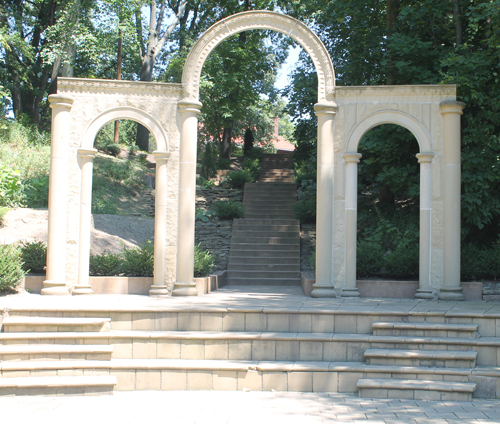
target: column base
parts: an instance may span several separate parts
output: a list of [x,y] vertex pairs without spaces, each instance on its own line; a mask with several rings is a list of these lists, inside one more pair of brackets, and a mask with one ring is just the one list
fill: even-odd
[[355,288],[345,288],[342,290],[341,297],[360,297],[360,294],[358,289],[357,287]]
[[430,300],[435,298],[434,297],[432,290],[424,289],[418,289],[415,295],[415,298],[418,299],[426,299]]
[[70,294],[65,282],[60,282],[52,280],[47,280],[43,281],[43,287],[41,290],[41,295],[58,295],[63,296],[70,295]]
[[459,301],[464,301],[464,296],[462,292],[463,288],[461,287],[454,287],[450,288],[442,287],[438,296],[439,301],[440,300]]
[[176,282],[174,285],[174,288],[172,292],[172,296],[198,296],[198,292],[196,288],[196,284],[194,282],[190,283],[180,283]]
[[72,292],[72,295],[92,295],[93,293],[93,291],[90,285],[75,285]]
[[156,297],[165,297],[170,296],[170,294],[166,286],[162,285],[152,285],[150,290],[149,291],[149,296]]
[[334,289],[334,286],[330,286],[313,284],[312,292],[311,293],[311,297],[316,298],[334,298],[336,297]]

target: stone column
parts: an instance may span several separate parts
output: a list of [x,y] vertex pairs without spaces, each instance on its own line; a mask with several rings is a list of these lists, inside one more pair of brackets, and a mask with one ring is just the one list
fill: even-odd
[[92,188],[93,160],[97,152],[97,149],[78,149],[79,160],[81,168],[81,185],[80,208],[79,250],[78,253],[78,280],[73,290],[72,294],[77,295],[94,294],[89,283],[89,263],[91,232],[91,218]]
[[443,266],[443,285],[439,294],[439,300],[464,300],[460,279],[460,274],[461,214],[460,208],[461,204],[461,131],[460,116],[465,105],[461,102],[453,101],[445,101],[440,104],[441,112],[443,116],[444,154],[444,206],[444,215]]
[[332,266],[333,256],[333,214],[334,192],[334,121],[338,106],[333,102],[315,104],[315,109],[318,119],[317,142],[317,219],[316,259],[316,277],[311,294],[312,297],[323,297],[328,298],[335,297]]
[[176,279],[172,295],[177,296],[197,296],[198,294],[194,280],[194,247],[195,223],[196,168],[198,114],[200,113],[201,103],[196,101],[182,100],[178,102],[179,111],[181,116],[179,190],[178,227],[177,250]]
[[67,196],[68,166],[68,160],[69,148],[68,135],[70,131],[70,112],[74,99],[66,95],[54,94],[48,97],[52,110],[51,145],[51,159],[49,183],[48,230],[46,277],[41,291],[41,295],[69,295],[66,285],[65,267],[66,245]]
[[356,261],[357,239],[357,188],[358,164],[362,155],[358,153],[346,153],[342,155],[346,164],[346,192],[345,196],[346,210],[346,286],[343,290],[341,296],[344,297],[360,297],[359,289],[356,286]]
[[431,239],[431,187],[431,164],[435,154],[431,152],[424,152],[416,155],[420,165],[420,203],[419,246],[419,288],[415,294],[415,298],[424,299],[433,299],[433,293],[430,285]]
[[170,152],[153,151],[156,162],[155,204],[154,250],[154,277],[153,284],[149,292],[149,296],[167,296],[168,292],[165,280],[165,245],[167,226],[166,218],[167,198],[167,164],[170,156]]

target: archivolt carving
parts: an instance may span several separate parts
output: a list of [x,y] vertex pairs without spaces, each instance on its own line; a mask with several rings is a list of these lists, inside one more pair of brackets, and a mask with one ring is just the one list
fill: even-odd
[[199,85],[202,67],[207,57],[216,46],[230,36],[245,31],[255,29],[264,29],[273,30],[288,35],[298,42],[310,56],[316,68],[318,77],[318,101],[326,100],[333,101],[335,86],[335,76],[332,62],[325,47],[321,41],[305,24],[291,17],[274,12],[266,11],[247,11],[229,17],[215,24],[205,32],[195,45],[189,54],[184,67],[182,79],[185,98],[192,100],[198,100],[199,94]]

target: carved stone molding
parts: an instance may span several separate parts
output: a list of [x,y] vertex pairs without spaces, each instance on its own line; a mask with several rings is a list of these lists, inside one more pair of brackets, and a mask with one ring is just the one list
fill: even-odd
[[198,100],[199,94],[199,85],[202,68],[207,57],[217,45],[230,36],[245,31],[256,29],[262,29],[273,30],[289,36],[299,43],[310,56],[316,68],[318,77],[318,102],[326,100],[332,100],[335,92],[335,76],[332,62],[324,45],[314,32],[301,22],[289,16],[274,12],[266,11],[248,11],[231,16],[216,23],[205,32],[191,50],[185,63],[182,78],[185,99]]

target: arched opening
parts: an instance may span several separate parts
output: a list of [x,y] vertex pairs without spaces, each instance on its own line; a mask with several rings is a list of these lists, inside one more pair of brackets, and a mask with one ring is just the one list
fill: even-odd
[[[159,294],[166,294],[164,275],[166,220],[166,164],[171,153],[167,152],[168,140],[162,127],[148,114],[133,108],[117,108],[105,112],[94,119],[87,129],[78,156],[81,173],[81,184],[78,275],[78,282],[74,290],[74,294],[84,294],[93,292],[89,284],[90,260],[92,260],[92,275],[105,274],[154,277],[154,282],[151,291],[159,290]],[[142,124],[149,129],[155,138],[156,145],[165,150],[150,154],[146,152],[138,153],[133,144],[133,131],[122,131],[122,138],[117,140],[114,135],[115,121],[122,119],[122,129],[135,127],[129,120]],[[105,243],[100,235],[102,231],[115,233],[113,243]],[[132,234],[128,231],[123,232],[123,228],[133,228]],[[111,134],[118,143],[110,143]],[[124,222],[117,226],[118,219]],[[95,228],[91,236],[91,227]]]

